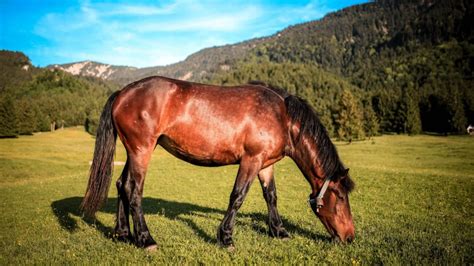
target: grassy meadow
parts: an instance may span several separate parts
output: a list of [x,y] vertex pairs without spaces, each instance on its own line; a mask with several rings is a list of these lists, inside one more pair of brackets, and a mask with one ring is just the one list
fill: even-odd
[[[332,243],[324,228],[306,203],[310,188],[291,159],[281,160],[276,167],[276,178],[279,201],[279,211],[293,239],[285,241],[268,237],[266,223],[267,211],[258,181],[254,182],[248,196],[237,217],[234,235],[236,249],[233,253],[217,246],[215,237],[217,227],[224,215],[238,166],[210,168],[194,166],[174,158],[159,147],[155,150],[145,186],[144,211],[150,230],[160,248],[152,253],[112,240],[117,191],[111,186],[108,204],[97,214],[97,221],[83,220],[78,210],[87,183],[89,162],[92,158],[94,139],[79,128],[71,128],[50,133],[43,133],[12,139],[0,139],[0,265],[31,264],[94,264],[219,263],[354,264],[474,264],[474,138],[467,136],[421,136],[388,135],[350,144],[336,143],[343,161],[350,169],[357,186],[350,198],[356,229],[356,240],[351,246]],[[119,141],[116,161],[125,161],[124,151]],[[115,166],[114,181],[118,176],[123,166]]]

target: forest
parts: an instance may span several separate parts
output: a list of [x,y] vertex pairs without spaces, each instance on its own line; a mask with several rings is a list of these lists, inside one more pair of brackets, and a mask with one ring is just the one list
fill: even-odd
[[328,15],[320,20],[293,26],[280,32],[268,41],[260,43],[245,58],[238,60],[230,71],[219,71],[209,79],[211,83],[224,84],[239,84],[255,79],[281,87],[309,101],[318,112],[332,136],[345,140],[360,139],[383,133],[396,133],[417,134],[423,132],[445,134],[464,133],[468,124],[474,123],[474,88],[473,77],[474,65],[473,2],[453,0],[435,1],[401,1],[380,1],[351,7]]
[[[473,2],[465,0],[424,1],[394,0],[388,1],[377,1],[351,7],[332,13],[319,20],[292,26],[268,37],[242,43],[245,47],[240,49],[237,43],[231,55],[232,48],[209,48],[190,56],[187,61],[169,66],[182,75],[193,64],[206,73],[195,77],[194,81],[223,85],[244,84],[253,80],[262,81],[270,85],[280,87],[308,101],[316,110],[331,136],[343,140],[351,141],[388,133],[417,134],[421,133],[452,134],[463,134],[467,125],[474,124],[474,65]],[[84,125],[86,131],[94,134],[99,114],[109,94],[121,87],[112,82],[90,77],[74,76],[63,71],[34,67],[22,52],[0,51],[0,136],[8,137],[71,126]]]
[[118,89],[118,87],[97,79],[74,76],[62,71],[39,68],[32,66],[29,59],[23,54],[18,52],[0,51],[0,136],[5,137],[13,137],[19,135],[29,135],[34,132],[51,131],[60,128],[81,125],[85,126],[86,131],[94,133],[102,107],[109,94]]

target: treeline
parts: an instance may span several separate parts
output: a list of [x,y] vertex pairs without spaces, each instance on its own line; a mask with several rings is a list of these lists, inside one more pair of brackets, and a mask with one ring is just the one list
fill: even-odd
[[[441,71],[447,79],[442,82],[441,77],[436,77],[432,83],[425,82],[421,88],[416,86],[413,82],[402,81],[393,86],[378,87],[370,89],[362,89],[344,78],[326,71],[314,64],[309,64],[289,62],[278,63],[259,57],[254,57],[237,64],[231,71],[222,71],[208,81],[215,84],[228,85],[242,84],[252,80],[259,80],[282,88],[291,93],[306,99],[316,110],[331,136],[344,140],[362,139],[383,133],[391,132],[411,134],[417,134],[423,131],[428,131],[444,133],[455,132],[463,132],[465,126],[468,122],[468,114],[472,111],[474,100],[471,85],[453,77],[446,77],[447,72]],[[437,87],[433,84],[442,84]]]
[[[107,96],[116,88],[108,84],[96,79],[78,77],[56,70],[35,69],[31,75],[31,66],[28,59],[21,53],[12,54],[17,60],[11,60],[12,52],[8,56],[10,66],[3,69],[8,73],[18,73],[14,76],[5,75],[1,82],[2,86],[0,98],[0,137],[9,137],[41,131],[48,131],[70,126],[85,125],[87,131],[94,133],[100,113]],[[10,64],[17,61],[15,65]]]
[[371,104],[370,98],[370,94],[356,87],[345,80],[314,65],[287,62],[285,63],[277,63],[253,58],[249,61],[239,63],[235,68],[227,72],[222,71],[221,73],[214,76],[209,82],[222,85],[231,85],[244,84],[252,80],[262,81],[271,85],[285,89],[290,93],[305,99],[315,108],[322,122],[331,136],[336,136],[341,139],[347,140],[360,139],[376,135],[380,133],[380,123]]
[[474,45],[467,42],[459,43],[455,41],[443,43],[434,47],[419,47],[413,52],[407,53],[389,61],[387,58],[380,58],[385,67],[375,68],[371,77],[360,76],[356,79],[353,79],[353,83],[368,91],[376,91],[379,96],[372,100],[378,107],[382,119],[387,131],[401,132],[401,129],[390,127],[390,120],[398,116],[393,110],[390,114],[383,110],[385,105],[392,105],[396,109],[390,95],[384,95],[384,93],[391,92],[400,96],[405,104],[399,107],[404,108],[408,105],[413,105],[420,117],[419,125],[423,131],[443,133],[464,133],[467,125],[474,122],[474,85],[473,81],[474,61]]

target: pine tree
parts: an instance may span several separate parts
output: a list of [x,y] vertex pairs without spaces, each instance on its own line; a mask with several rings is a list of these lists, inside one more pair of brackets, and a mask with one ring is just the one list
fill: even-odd
[[100,112],[93,112],[86,116],[86,118],[84,124],[85,131],[94,136],[96,135],[97,130],[99,123]]
[[13,137],[17,136],[17,121],[15,107],[14,103],[12,98],[8,97],[0,97],[0,137]]
[[401,101],[404,106],[404,122],[403,133],[414,134],[419,134],[421,131],[421,123],[419,103],[419,98],[416,92],[412,86],[408,86],[408,87],[404,89],[402,94]]
[[37,109],[31,101],[25,98],[16,101],[16,106],[17,126],[16,124],[17,129],[17,133],[21,135],[29,135],[36,131],[39,131],[37,120],[39,120],[36,113]]
[[372,104],[369,100],[365,100],[363,103],[364,109],[363,108],[364,126],[364,130],[366,135],[370,138],[379,134],[380,125],[379,124],[379,120],[376,114],[373,109]]
[[450,88],[450,92],[447,100],[448,111],[450,115],[450,131],[455,132],[464,132],[466,126],[468,122],[466,118],[463,102],[461,98],[461,95],[457,87],[452,87],[454,88]]
[[357,99],[354,96],[348,89],[344,89],[340,98],[339,103],[339,112],[336,119],[337,129],[337,134],[339,139],[349,141],[349,142],[356,139],[364,139],[365,136],[364,131],[363,118],[363,114]]

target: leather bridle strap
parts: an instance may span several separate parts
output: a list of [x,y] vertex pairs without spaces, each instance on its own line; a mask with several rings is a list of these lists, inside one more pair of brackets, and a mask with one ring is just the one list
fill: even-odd
[[[330,177],[326,177],[326,178],[323,185],[316,198],[310,198],[308,201],[313,209],[313,210],[315,209],[317,213],[321,207],[324,206],[323,199],[324,195],[326,192],[330,182]],[[313,205],[317,204],[316,205],[316,206]]]

